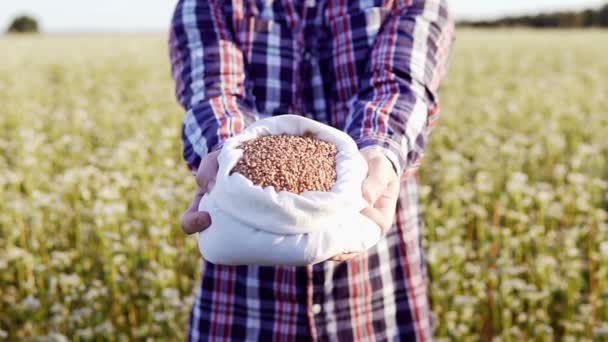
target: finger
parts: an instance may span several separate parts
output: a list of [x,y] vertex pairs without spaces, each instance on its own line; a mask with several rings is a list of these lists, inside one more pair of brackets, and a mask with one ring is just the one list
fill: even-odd
[[338,255],[331,258],[330,259],[331,261],[335,261],[337,262],[349,260],[357,256],[359,254],[357,253],[346,253],[344,254]]
[[201,162],[198,170],[196,176],[196,180],[200,188],[206,193],[210,191],[215,182],[216,177],[219,167],[217,158],[220,151],[214,151],[204,156]]
[[186,211],[186,213],[188,213],[197,212],[201,200],[205,193],[201,187],[198,187],[196,191],[195,195],[189,207]]
[[388,218],[379,210],[375,208],[371,207],[367,207],[361,211],[361,214],[365,216],[378,225],[381,231],[381,234],[384,234],[390,227],[391,223],[388,222],[392,218]]
[[368,176],[363,183],[363,195],[365,200],[371,205],[373,205],[382,193],[392,179],[391,171],[387,164],[387,158],[382,156],[368,160]]
[[210,215],[206,212],[199,212],[198,208],[201,200],[204,194],[203,190],[199,187],[192,201],[190,207],[186,211],[182,217],[182,228],[186,234],[191,234],[202,231],[210,225],[211,221]]
[[216,182],[216,178],[214,177],[208,181],[207,186],[207,193],[211,192],[211,191],[214,187]]
[[373,205],[386,187],[388,182],[387,180],[377,176],[378,175],[372,175],[365,179],[363,183],[363,193],[364,199],[369,203],[367,204]]
[[211,223],[210,215],[206,212],[186,212],[182,217],[182,228],[185,233],[190,234],[197,233],[202,231],[209,227]]
[[395,214],[400,185],[398,181],[396,181],[389,184],[373,206],[368,207],[361,211],[362,214],[370,219],[378,225],[381,229],[383,235],[392,226]]
[[400,185],[401,184],[397,181],[389,183],[389,185],[377,200],[374,204],[374,208],[380,212],[382,216],[384,216],[388,222],[389,226],[392,225],[396,209],[399,193]]

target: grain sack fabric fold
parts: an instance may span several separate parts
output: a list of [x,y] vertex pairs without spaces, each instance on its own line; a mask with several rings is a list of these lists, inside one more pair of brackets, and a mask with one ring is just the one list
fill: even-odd
[[[363,197],[361,188],[367,173],[367,164],[359,152],[355,142],[345,133],[334,128],[297,115],[282,115],[259,120],[247,128],[240,134],[226,141],[218,158],[219,167],[216,182],[212,191],[204,196],[199,205],[199,210],[209,212],[212,220],[212,225],[199,234],[199,249],[206,260],[215,264],[236,265],[282,265],[301,266],[321,262],[341,253],[362,252],[376,244],[381,237],[381,230],[375,223],[360,213],[367,205]],[[242,157],[243,151],[238,147],[244,142],[261,136],[285,134],[290,135],[302,135],[307,134],[336,145],[336,182],[329,192],[308,191],[298,194],[285,191],[277,191],[271,186],[264,188],[254,184],[242,174],[230,172]]]

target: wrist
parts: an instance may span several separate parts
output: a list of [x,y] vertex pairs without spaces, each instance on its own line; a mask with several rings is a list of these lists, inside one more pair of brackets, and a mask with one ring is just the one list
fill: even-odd
[[355,140],[358,146],[360,151],[366,149],[374,149],[380,151],[392,164],[398,176],[400,177],[407,162],[406,156],[407,154],[403,147],[394,140],[388,137],[377,135],[368,135],[370,136],[361,137]]
[[398,161],[390,157],[390,151],[380,146],[368,146],[361,149],[360,150],[365,159],[369,162],[369,160],[377,158],[384,160],[389,164],[394,173],[394,175],[398,177],[399,171]]

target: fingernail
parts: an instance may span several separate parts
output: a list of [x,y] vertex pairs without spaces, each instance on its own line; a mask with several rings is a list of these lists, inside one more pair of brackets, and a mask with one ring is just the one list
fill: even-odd
[[199,214],[197,218],[197,226],[200,228],[207,228],[210,224],[211,223],[210,218],[207,214]]
[[368,191],[367,197],[366,199],[369,204],[369,205],[373,207],[374,203],[374,198],[377,198],[376,194],[375,194],[370,191],[369,193]]
[[371,205],[372,204],[371,200],[371,196],[368,190],[364,190],[363,193],[364,200],[367,202]]

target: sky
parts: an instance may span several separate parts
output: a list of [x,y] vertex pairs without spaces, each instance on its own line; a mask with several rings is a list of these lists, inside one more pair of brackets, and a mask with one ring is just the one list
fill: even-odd
[[[106,0],[102,1],[82,0],[0,0],[0,31],[4,31],[8,26],[13,18],[21,14],[27,14],[36,18],[44,32],[136,32],[163,31],[167,29],[168,25],[176,0]],[[453,15],[458,19],[470,19],[493,18],[505,15],[525,14],[568,9],[578,9],[601,6],[606,0],[517,0],[501,1],[475,0],[450,0]]]

